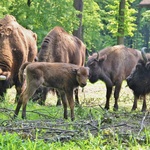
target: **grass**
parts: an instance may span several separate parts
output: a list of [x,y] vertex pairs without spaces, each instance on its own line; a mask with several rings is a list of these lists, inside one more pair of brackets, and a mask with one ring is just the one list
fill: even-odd
[[[149,112],[150,108],[150,101],[148,96],[147,99],[147,103],[148,111],[145,113],[140,112],[142,105],[142,101],[138,100],[138,109],[133,112],[130,111],[132,107],[133,103],[133,95],[131,90],[126,86],[126,82],[123,83],[122,89],[120,94],[119,105],[119,110],[116,112],[113,111],[113,106],[114,104],[113,95],[110,101],[110,110],[108,111],[104,110],[105,100],[105,85],[100,81],[94,84],[89,83],[84,89],[83,93],[81,88],[79,94],[81,106],[79,107],[75,107],[75,116],[76,118],[74,122],[70,122],[70,116],[67,121],[63,119],[63,107],[56,107],[56,96],[49,93],[48,97],[46,101],[46,106],[41,106],[36,103],[28,102],[27,109],[27,120],[21,120],[21,110],[17,119],[12,120],[13,112],[17,104],[14,104],[15,92],[14,88],[8,90],[5,101],[0,103],[0,149],[7,150],[42,150],[46,149],[59,150],[75,150],[73,149],[79,150],[83,149],[110,150],[115,149],[120,150],[124,149],[133,150],[148,150],[150,146],[150,116]],[[68,110],[70,115],[69,108]]]

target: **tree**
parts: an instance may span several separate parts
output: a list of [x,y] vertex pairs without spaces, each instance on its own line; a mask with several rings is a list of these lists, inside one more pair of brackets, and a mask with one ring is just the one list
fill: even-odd
[[[134,8],[130,7],[131,5],[135,0],[120,0],[122,1],[114,0],[115,1],[108,0],[106,4],[105,5],[105,15],[107,15],[107,16],[104,20],[107,27],[106,26],[106,30],[111,33],[112,38],[114,42],[114,45],[117,44],[123,43],[123,37],[129,36],[131,37],[135,34],[133,34],[136,29],[136,25],[135,23],[136,19],[135,14],[137,12]],[[119,37],[121,37],[122,38],[120,42]],[[118,41],[117,39],[118,36]],[[123,16],[125,17],[122,17]]]
[[78,13],[77,16],[79,19],[79,23],[78,28],[73,31],[73,35],[77,36],[77,37],[83,41],[82,25],[82,19],[83,5],[83,1],[81,0],[74,0],[74,8],[79,11],[79,15]]
[[124,44],[124,27],[125,13],[125,0],[121,0],[119,3],[119,8],[118,23],[118,29],[117,44],[119,45],[120,44]]

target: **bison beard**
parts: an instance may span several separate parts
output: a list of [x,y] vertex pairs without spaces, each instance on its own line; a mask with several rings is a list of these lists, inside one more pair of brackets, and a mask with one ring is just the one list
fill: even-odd
[[19,94],[20,96],[22,84],[19,82],[18,75],[19,69],[22,64],[27,61],[32,62],[34,59],[37,53],[37,49],[36,42],[37,38],[36,34],[31,31],[26,29],[19,24],[18,23],[14,17],[10,15],[6,15],[3,19],[0,20],[0,96],[4,97],[5,94],[8,88],[11,88],[14,84],[17,92],[15,100],[17,101]]
[[137,106],[137,100],[141,97],[143,97],[143,105],[141,111],[146,111],[146,94],[150,93],[150,79],[149,81],[150,73],[150,56],[149,54],[145,55],[145,51],[144,53],[145,48],[142,48],[141,53],[142,51],[142,57],[138,62],[136,66],[133,70],[131,74],[127,77],[127,83],[130,89],[132,89],[134,96],[134,102],[132,108],[132,110],[136,110]]
[[112,92],[113,86],[115,86],[114,97],[115,99],[114,110],[118,110],[118,100],[121,87],[122,83],[131,72],[131,71],[137,63],[141,55],[140,55],[139,51],[129,48],[126,47],[122,45],[116,45],[118,46],[108,47],[106,48],[97,53],[94,53],[91,57],[90,55],[87,62],[87,66],[90,68],[89,75],[89,81],[93,83],[98,81],[99,79],[103,81],[105,83],[106,87],[106,100],[105,109],[109,109],[109,102]]
[[14,117],[16,117],[17,116],[22,105],[23,105],[22,114],[22,118],[26,118],[26,108],[27,102],[32,96],[39,87],[43,85],[49,87],[58,89],[60,93],[64,109],[64,118],[66,119],[68,118],[67,111],[67,100],[70,107],[71,113],[71,118],[72,122],[75,118],[74,113],[73,89],[79,86],[84,87],[86,84],[89,74],[89,69],[86,67],[81,67],[76,65],[65,63],[54,63],[41,62],[37,62],[33,63],[24,63],[20,69],[19,75],[20,79],[23,79],[23,71],[26,66],[26,87],[24,86],[23,85],[24,91],[21,95],[16,108]]
[[[85,60],[86,47],[85,46],[81,40],[74,36],[67,33],[63,28],[56,26],[50,31],[44,39],[42,43],[41,48],[38,55],[38,61],[41,62],[52,62],[69,63],[74,64],[80,66],[84,66]],[[48,90],[43,90],[40,86],[41,90],[39,89],[40,92],[37,92],[36,95],[40,93],[41,96],[41,100],[39,100],[42,105],[45,101],[45,100]],[[78,105],[79,103],[78,93],[78,89],[77,87],[74,91],[75,95],[75,100]],[[57,104],[58,105],[62,104],[61,103],[60,99],[59,92],[56,91],[58,99]],[[33,97],[34,101],[36,99],[35,96]],[[42,93],[41,93],[43,91],[47,91]]]

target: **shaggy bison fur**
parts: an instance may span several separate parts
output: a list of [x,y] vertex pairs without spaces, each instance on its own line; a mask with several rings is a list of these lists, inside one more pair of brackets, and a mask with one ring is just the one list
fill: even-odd
[[16,97],[16,102],[18,96],[21,92],[21,83],[19,82],[18,75],[19,69],[22,64],[28,61],[31,62],[33,61],[37,54],[37,48],[36,44],[37,38],[36,34],[31,31],[26,29],[19,24],[18,23],[15,18],[15,17],[10,15],[6,15],[3,19],[0,20],[0,96],[4,97],[5,94],[8,88],[11,88],[14,84],[17,92]]
[[146,49],[144,48],[142,48],[142,57],[138,62],[136,66],[133,70],[131,74],[127,77],[127,83],[130,89],[132,89],[134,96],[134,101],[133,105],[132,110],[136,110],[137,106],[137,100],[141,97],[143,97],[143,105],[141,111],[146,111],[147,106],[146,103],[146,96],[149,92],[150,94],[150,54],[145,54],[144,50]]

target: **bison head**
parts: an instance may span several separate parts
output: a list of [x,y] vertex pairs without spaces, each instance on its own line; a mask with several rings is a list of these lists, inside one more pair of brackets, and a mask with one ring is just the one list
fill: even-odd
[[107,59],[107,55],[106,54],[102,55],[99,54],[99,53],[95,53],[91,56],[89,56],[87,63],[87,65],[89,68],[90,69],[89,74],[89,81],[92,83],[94,83],[98,81],[99,79],[103,81],[108,85],[106,86],[113,86],[113,84],[111,80],[107,74],[107,70],[106,72],[105,68],[107,64],[105,64]]
[[76,74],[76,79],[79,85],[79,86],[83,87],[86,86],[88,77],[89,77],[89,68],[87,67],[81,67],[78,69],[74,70],[74,71]]
[[144,95],[150,92],[150,78],[149,80],[150,74],[150,60],[148,55],[145,55],[144,49],[143,48],[141,52],[142,54],[142,59],[139,60],[136,66],[132,71],[130,75],[128,76],[126,80],[127,80],[127,85],[128,83],[129,88],[133,90],[134,94],[135,95],[139,97],[140,95]]

